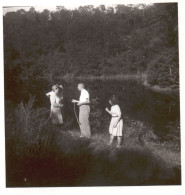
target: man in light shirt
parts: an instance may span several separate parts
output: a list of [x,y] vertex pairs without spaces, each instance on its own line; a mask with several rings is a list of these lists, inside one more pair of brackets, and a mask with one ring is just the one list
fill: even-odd
[[81,137],[85,137],[90,138],[91,134],[91,132],[89,122],[90,106],[89,107],[90,101],[89,94],[87,90],[84,88],[84,84],[83,83],[79,83],[78,85],[78,89],[81,93],[79,100],[80,101],[76,100],[72,100],[73,103],[77,103],[77,104],[79,107],[79,118],[81,134],[80,138]]

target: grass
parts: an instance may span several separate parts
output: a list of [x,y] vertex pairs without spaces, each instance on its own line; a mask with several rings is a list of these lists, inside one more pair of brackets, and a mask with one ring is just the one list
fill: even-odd
[[[121,149],[115,149],[115,143],[111,146],[106,145],[109,140],[107,118],[102,116],[99,110],[91,114],[91,119],[92,135],[91,139],[79,138],[79,130],[69,125],[65,132],[60,128],[52,125],[48,119],[49,114],[48,110],[43,108],[34,109],[34,99],[32,96],[29,101],[25,106],[22,102],[13,112],[6,113],[6,161],[7,187],[23,187],[46,186],[104,186],[139,185],[178,185],[181,183],[180,164],[180,147],[179,136],[172,136],[166,141],[160,141],[159,137],[153,133],[152,127],[139,121],[135,121],[128,118],[124,119],[124,131],[123,144]],[[172,127],[171,134],[175,131]]]

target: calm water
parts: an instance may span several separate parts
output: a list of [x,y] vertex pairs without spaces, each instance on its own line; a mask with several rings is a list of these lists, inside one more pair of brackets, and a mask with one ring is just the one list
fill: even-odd
[[[108,107],[108,99],[112,94],[116,94],[119,98],[121,109],[122,109],[123,117],[129,117],[133,119],[140,120],[149,123],[154,126],[156,130],[161,131],[167,131],[166,126],[169,122],[179,122],[179,98],[178,94],[163,94],[154,92],[148,89],[134,81],[82,81],[85,83],[86,87],[90,94],[90,99],[99,98],[99,106],[103,111],[107,105]],[[73,108],[73,104],[71,102],[72,98],[78,99],[80,94],[77,89],[77,85],[79,81],[70,81],[68,82],[61,79],[57,79],[51,82],[41,80],[34,81],[26,86],[18,92],[16,91],[13,96],[11,94],[11,100],[14,100],[14,102],[19,102],[22,100],[28,100],[29,93],[36,96],[37,101],[36,104],[39,107],[50,107],[49,99],[44,95],[48,92],[51,91],[51,87],[54,83],[58,83],[64,85],[65,107],[65,116],[67,121],[71,118],[74,118]],[[21,88],[24,86],[19,86]]]

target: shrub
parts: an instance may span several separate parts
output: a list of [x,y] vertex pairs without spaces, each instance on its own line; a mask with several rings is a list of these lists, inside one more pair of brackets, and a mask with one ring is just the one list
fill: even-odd
[[161,54],[156,56],[150,63],[148,67],[147,74],[148,72],[147,79],[148,77],[148,82],[153,85],[158,85],[161,87],[169,87],[169,86],[173,87],[178,86],[178,81],[179,83],[178,76],[179,72],[178,61],[178,52],[175,47],[170,49],[167,49],[162,52]]
[[[124,121],[125,130],[125,135],[122,149],[118,150],[113,146],[108,146],[109,137],[108,133],[104,133],[105,127],[101,129],[102,122],[101,123],[98,131],[94,131],[91,139],[79,138],[74,131],[70,131],[62,132],[61,129],[51,124],[48,117],[49,115],[48,110],[44,108],[34,108],[35,97],[31,97],[27,104],[20,103],[12,114],[13,122],[5,126],[8,133],[6,136],[6,156],[7,186],[31,186],[83,186],[106,185],[129,185],[180,184],[180,167],[168,167],[165,161],[160,156],[155,154],[155,150],[140,145],[140,142],[151,141],[150,139],[157,139],[152,133],[150,136],[150,130],[147,126],[140,122],[128,121]],[[94,108],[91,117],[96,121],[104,121],[104,117],[100,111]]]

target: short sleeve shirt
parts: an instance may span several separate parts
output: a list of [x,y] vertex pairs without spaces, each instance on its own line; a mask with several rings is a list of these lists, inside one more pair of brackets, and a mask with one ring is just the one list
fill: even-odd
[[117,105],[115,105],[111,107],[111,111],[113,114],[112,115],[113,117],[118,116],[122,115],[121,114],[121,110],[119,106]]
[[80,102],[84,102],[88,100],[89,102],[89,94],[87,90],[83,89],[81,92],[80,99],[79,100]]
[[56,94],[52,91],[51,91],[46,94],[47,96],[50,95],[48,96],[54,95]]

